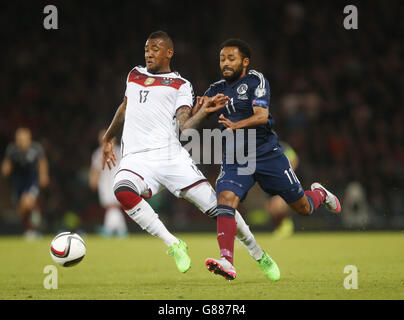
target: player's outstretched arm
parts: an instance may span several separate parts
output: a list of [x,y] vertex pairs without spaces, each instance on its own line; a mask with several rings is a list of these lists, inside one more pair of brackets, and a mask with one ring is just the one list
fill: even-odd
[[39,181],[39,183],[40,187],[44,188],[48,186],[50,182],[49,173],[49,166],[47,158],[44,156],[43,156],[39,159],[38,163]]
[[230,99],[222,94],[219,94],[211,98],[206,96],[201,97],[197,97],[197,101],[193,109],[183,108],[179,109],[176,115],[179,122],[179,127],[181,131],[190,128],[196,128],[200,123],[207,115],[216,111],[226,106],[227,103]]
[[127,103],[127,97],[125,96],[122,103],[121,104],[118,108],[112,121],[103,138],[103,141],[110,142],[116,137],[118,133],[122,131],[125,119],[125,115]]
[[12,163],[10,159],[9,158],[5,158],[2,163],[1,168],[1,172],[3,176],[7,178],[11,174],[12,170]]
[[[176,117],[178,121],[180,131],[184,131],[186,129],[191,128],[195,128],[201,121],[205,116],[202,112],[197,115],[200,109],[203,102],[202,98],[198,96],[197,101],[193,109],[186,107],[178,109],[177,114],[176,112]],[[195,112],[195,110],[198,111],[198,112]]]
[[257,126],[262,124],[266,124],[268,120],[269,112],[267,108],[263,108],[258,106],[254,106],[253,109],[254,114],[250,117],[241,120],[236,122],[233,122],[226,118],[221,114],[219,118],[219,123],[224,125],[227,129],[231,130],[235,130],[239,129],[252,127]]
[[114,153],[114,140],[117,135],[122,131],[125,119],[125,114],[126,110],[127,100],[126,96],[125,96],[122,103],[118,108],[113,119],[102,140],[103,156],[102,169],[106,168],[105,167],[105,163],[107,163],[109,169],[112,169],[111,162],[114,167],[116,164],[116,157]]

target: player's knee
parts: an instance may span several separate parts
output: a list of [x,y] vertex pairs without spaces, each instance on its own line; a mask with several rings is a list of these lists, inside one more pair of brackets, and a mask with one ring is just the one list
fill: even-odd
[[287,204],[280,196],[277,195],[272,197],[266,202],[265,208],[266,206],[266,209],[270,214],[272,216],[282,215],[285,211],[289,210],[289,208]]
[[143,180],[136,175],[132,172],[127,170],[121,170],[116,174],[114,182],[113,190],[116,198],[119,202],[124,210],[129,210],[136,206],[142,199],[141,194],[147,187]]
[[219,195],[218,200],[218,204],[232,207],[236,207],[238,206],[234,204],[237,202],[238,202],[238,198],[233,192],[229,191],[222,191]]
[[134,188],[132,188],[126,185],[121,181],[121,182],[114,185],[114,193],[116,198],[120,203],[121,204],[123,209],[125,210],[129,210],[135,207],[142,199]]
[[214,218],[217,214],[217,202],[216,195],[214,190],[209,183],[205,182],[207,183],[202,183],[186,191],[182,195],[182,197],[196,206],[204,213],[210,217]]
[[29,212],[30,210],[29,211],[29,206],[27,206],[24,202],[20,202],[18,207],[18,211],[22,214],[25,214]]
[[26,193],[24,193],[21,198],[19,205],[19,209],[22,213],[26,213],[32,211],[34,208],[35,204],[35,200],[30,194]]

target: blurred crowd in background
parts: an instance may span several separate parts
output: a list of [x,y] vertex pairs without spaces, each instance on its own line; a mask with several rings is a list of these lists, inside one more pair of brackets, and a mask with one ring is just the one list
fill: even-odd
[[[0,83],[0,157],[4,156],[7,144],[13,140],[15,131],[20,126],[30,127],[35,141],[41,142],[49,162],[50,185],[41,191],[40,199],[44,231],[51,232],[70,225],[93,231],[102,221],[103,210],[98,203],[97,194],[88,188],[88,177],[92,151],[98,146],[98,131],[109,124],[124,95],[126,76],[133,66],[144,64],[144,43],[150,32],[163,29],[173,38],[176,51],[172,67],[193,84],[196,95],[202,95],[211,83],[219,80],[219,44],[228,38],[237,37],[249,42],[253,52],[252,67],[265,75],[271,86],[271,112],[276,122],[275,129],[280,137],[294,148],[300,159],[297,175],[305,188],[317,180],[328,186],[342,199],[345,218],[338,218],[320,211],[316,217],[304,218],[294,216],[297,230],[353,228],[369,229],[404,228],[404,89],[404,66],[403,62],[404,14],[400,1],[356,1],[359,15],[359,30],[346,30],[343,26],[345,1],[244,1],[235,5],[232,1],[198,4],[191,2],[153,0],[140,3],[132,1],[107,1],[95,4],[54,1],[59,13],[59,30],[43,29],[43,5],[36,2],[20,2],[1,4],[0,23],[2,43]],[[166,224],[180,230],[204,228],[215,230],[215,224],[188,203],[164,192],[149,200]],[[269,230],[272,225],[263,212],[265,195],[254,188],[241,209],[248,222],[258,228]],[[0,232],[11,232],[20,230],[6,179],[0,178]],[[216,165],[202,165],[201,169],[213,185],[220,168]],[[213,116],[202,125],[211,129],[217,126]],[[140,230],[132,221],[129,228]]]

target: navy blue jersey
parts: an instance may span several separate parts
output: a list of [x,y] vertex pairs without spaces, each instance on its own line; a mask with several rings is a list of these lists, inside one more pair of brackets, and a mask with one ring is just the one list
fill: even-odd
[[[205,93],[206,96],[211,97],[221,93],[227,96],[231,99],[225,107],[217,111],[218,118],[221,114],[228,119],[233,122],[248,118],[254,114],[253,109],[256,106],[265,108],[269,108],[270,102],[270,89],[268,81],[262,74],[254,70],[250,70],[247,75],[231,84],[224,80],[219,81],[211,85]],[[266,154],[270,152],[280,150],[277,136],[273,130],[274,120],[269,112],[268,123],[248,129],[256,129],[256,156],[258,157]],[[219,125],[222,131],[226,129],[224,125]],[[247,130],[245,130],[245,144],[247,141]],[[245,146],[245,151],[249,147]]]
[[32,187],[38,185],[38,160],[44,156],[43,150],[40,144],[32,141],[30,148],[25,152],[21,151],[14,143],[9,144],[7,148],[5,157],[11,161],[13,167],[11,177],[11,181],[15,192],[18,196],[24,191],[26,191]]

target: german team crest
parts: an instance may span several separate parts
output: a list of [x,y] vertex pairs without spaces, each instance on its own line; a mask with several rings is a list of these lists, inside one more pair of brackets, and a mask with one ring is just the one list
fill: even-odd
[[171,84],[173,80],[170,78],[166,78],[162,79],[161,83],[164,85],[171,85]]
[[155,79],[154,78],[150,78],[150,77],[146,79],[144,83],[146,85],[150,85],[154,83]]

